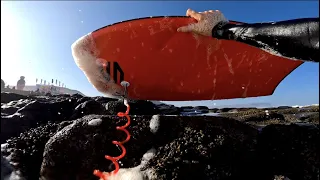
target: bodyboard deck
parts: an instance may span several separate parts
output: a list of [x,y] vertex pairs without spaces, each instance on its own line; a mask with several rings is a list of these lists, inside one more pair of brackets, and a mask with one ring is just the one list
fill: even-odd
[[[194,19],[187,17],[153,17],[132,20],[118,23],[104,27],[95,31],[90,34],[97,52],[94,54],[99,60],[105,64],[104,69],[110,76],[108,80],[113,81],[118,87],[121,81],[127,81],[131,84],[128,89],[128,95],[129,99],[151,100],[179,101],[190,100],[210,100],[240,98],[264,96],[273,94],[278,84],[289,74],[303,62],[297,61],[293,61],[285,58],[272,55],[257,48],[238,42],[227,40],[220,40],[210,37],[206,37],[190,33],[180,33],[175,30],[180,27],[195,22]],[[85,72],[91,83],[100,91],[112,97],[117,96],[116,90],[109,85],[104,86],[99,84],[90,73]],[[79,48],[88,48],[83,45]],[[229,23],[241,23],[232,21]]]

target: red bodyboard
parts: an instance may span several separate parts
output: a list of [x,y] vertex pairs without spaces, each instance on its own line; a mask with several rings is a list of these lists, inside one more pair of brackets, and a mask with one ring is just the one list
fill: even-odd
[[[128,89],[128,97],[132,99],[151,100],[181,101],[186,100],[210,100],[253,97],[271,95],[279,83],[289,74],[303,62],[290,60],[285,58],[272,55],[257,48],[238,42],[227,40],[220,40],[210,37],[205,37],[191,33],[182,33],[176,32],[177,28],[195,22],[194,19],[186,17],[153,17],[132,20],[118,23],[96,30],[92,34],[96,47],[100,52],[99,57],[111,63],[109,68],[111,77],[116,80],[117,85],[122,80],[128,81],[130,85]],[[121,78],[121,73],[115,74],[116,70],[123,73]]]

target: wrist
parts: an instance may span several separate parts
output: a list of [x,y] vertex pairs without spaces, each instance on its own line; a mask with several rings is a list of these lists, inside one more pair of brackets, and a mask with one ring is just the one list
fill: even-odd
[[224,34],[224,30],[223,27],[227,24],[229,23],[226,21],[221,21],[215,25],[212,29],[212,37],[220,39],[222,39]]
[[229,22],[221,21],[212,29],[212,37],[219,39],[234,40],[239,38],[240,34],[242,34],[243,29],[243,25],[230,24]]

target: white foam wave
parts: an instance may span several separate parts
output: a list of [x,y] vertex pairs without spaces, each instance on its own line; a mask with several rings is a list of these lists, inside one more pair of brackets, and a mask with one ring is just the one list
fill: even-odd
[[121,87],[114,82],[110,75],[103,71],[103,63],[107,63],[106,59],[99,58],[100,53],[96,46],[96,44],[93,38],[91,33],[90,33],[80,38],[72,44],[71,48],[72,50],[72,55],[76,64],[84,73],[90,83],[100,92],[106,95],[106,96],[116,98],[123,95],[123,91]]
[[309,105],[303,105],[305,106],[298,105],[290,106],[293,108],[301,108],[313,106],[319,106],[319,104],[313,104]]

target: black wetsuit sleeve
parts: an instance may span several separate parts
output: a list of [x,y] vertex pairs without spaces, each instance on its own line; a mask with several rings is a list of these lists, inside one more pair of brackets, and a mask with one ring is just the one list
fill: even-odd
[[299,19],[276,22],[265,23],[243,24],[230,24],[220,23],[213,28],[212,32],[212,36],[219,39],[233,40],[247,44],[264,50],[270,53],[288,58],[306,61],[319,62],[319,18],[305,18],[303,19]]

